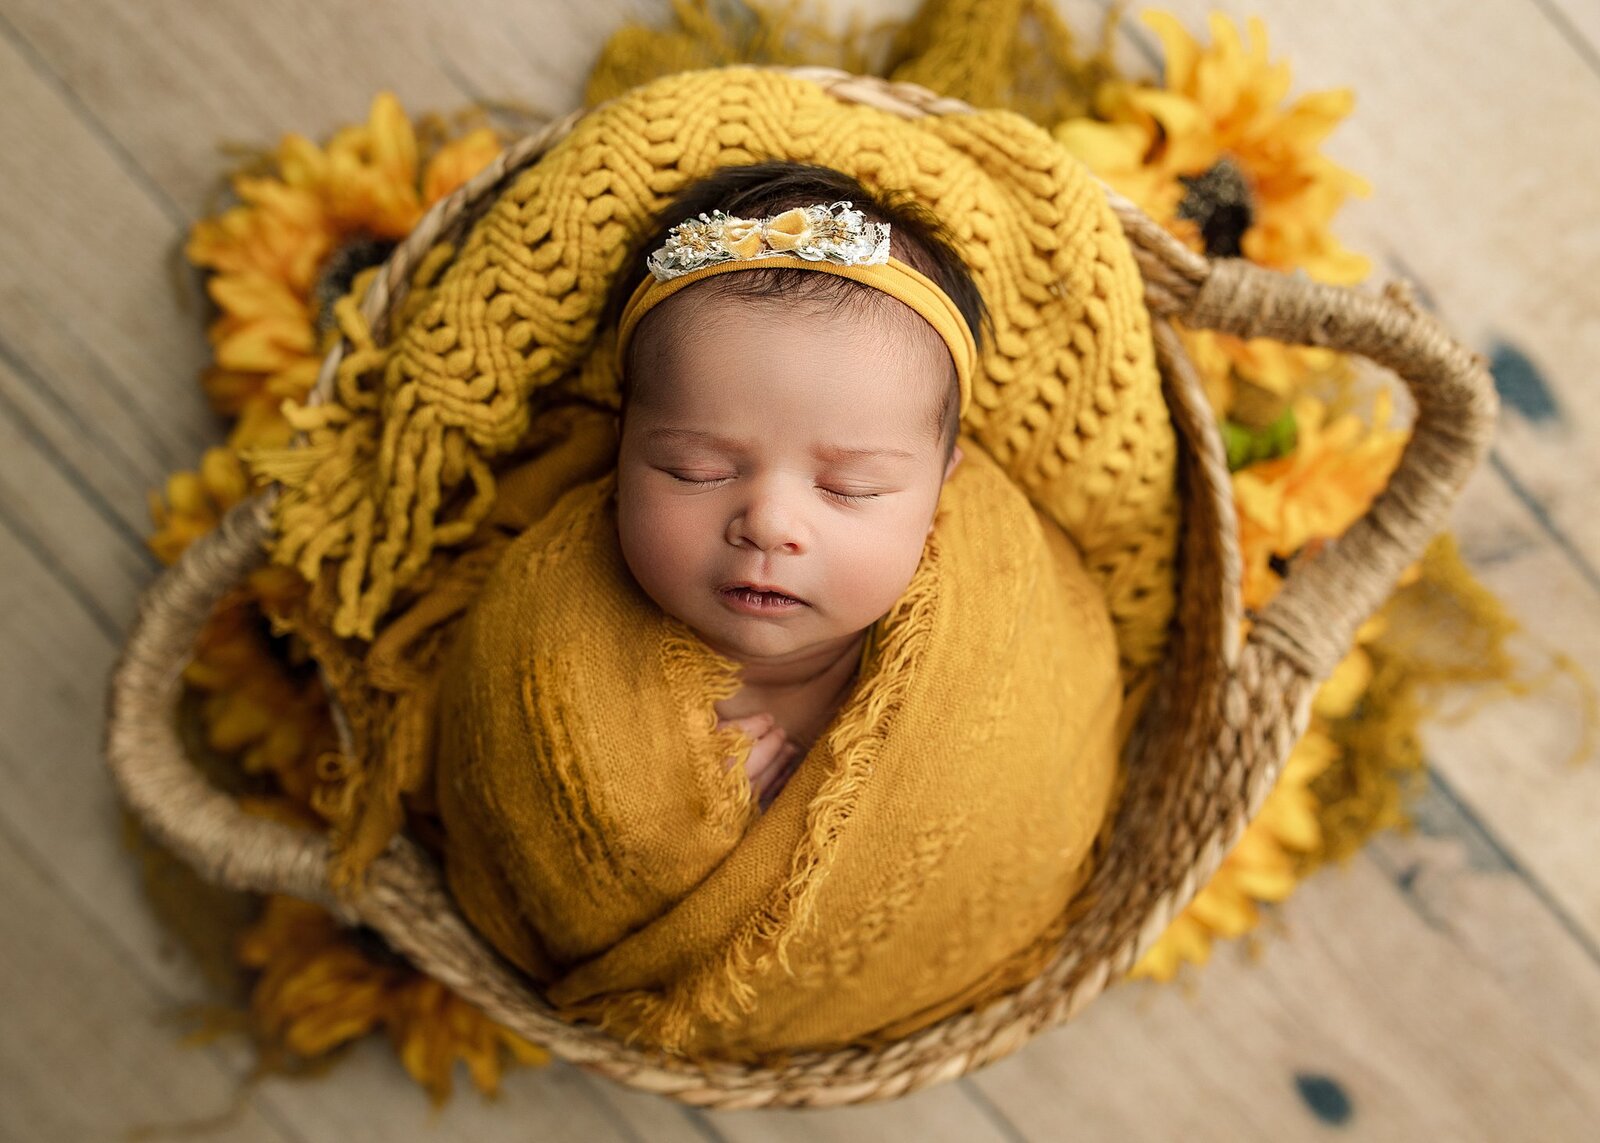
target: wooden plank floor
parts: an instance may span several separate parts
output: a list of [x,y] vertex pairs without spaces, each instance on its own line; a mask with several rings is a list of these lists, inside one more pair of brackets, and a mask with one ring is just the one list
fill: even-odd
[[[361,118],[374,91],[394,89],[409,110],[449,110],[481,95],[566,110],[605,35],[626,16],[662,12],[665,0],[405,2],[0,0],[0,778],[0,1139],[29,1141],[124,1139],[135,1126],[203,1120],[224,1112],[250,1059],[240,1044],[180,1048],[172,1014],[206,989],[149,914],[98,749],[104,679],[155,564],[145,551],[146,492],[221,436],[194,380],[205,356],[196,295],[174,293],[169,260],[217,179],[220,140],[264,142]],[[1125,986],[988,1070],[894,1103],[824,1112],[697,1113],[560,1065],[514,1074],[498,1104],[466,1091],[436,1116],[381,1043],[365,1045],[323,1082],[266,1081],[228,1122],[188,1137],[237,1140],[670,1140],[1445,1139],[1589,1139],[1600,1110],[1600,885],[1593,825],[1600,820],[1600,766],[1567,764],[1580,730],[1574,691],[1559,686],[1531,699],[1496,703],[1426,734],[1431,779],[1415,834],[1384,836],[1344,867],[1317,874],[1274,919],[1255,959],[1231,945],[1185,987]],[[1492,459],[1471,482],[1454,521],[1470,562],[1544,645],[1559,647],[1600,678],[1600,388],[1590,382],[1600,355],[1600,17],[1592,0],[1307,4],[1222,0],[1224,10],[1261,13],[1300,90],[1354,86],[1359,110],[1328,147],[1377,191],[1345,212],[1340,232],[1387,276],[1407,276],[1456,331],[1501,365],[1506,414]],[[1118,45],[1130,68],[1148,66],[1150,37],[1133,25]],[[1095,0],[1062,0],[1079,28],[1099,18]],[[1197,29],[1210,3],[1176,0],[1170,6]],[[901,15],[912,0],[834,6]]]

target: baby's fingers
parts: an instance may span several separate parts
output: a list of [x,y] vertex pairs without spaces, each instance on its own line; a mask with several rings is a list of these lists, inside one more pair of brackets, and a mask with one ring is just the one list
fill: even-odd
[[759,739],[771,731],[775,725],[775,716],[769,712],[762,712],[735,719],[720,719],[717,723],[718,730],[735,726],[752,739]]
[[797,743],[787,743],[781,752],[775,765],[759,780],[755,783],[760,804],[764,809],[780,792],[802,759],[802,752]]
[[[719,730],[732,727],[737,728],[758,744],[775,728],[775,718],[771,713],[762,712],[757,714],[735,719],[719,719],[716,725]],[[731,755],[724,759],[724,769],[730,769],[737,763],[737,756]]]
[[776,727],[770,732],[758,739],[752,747],[746,761],[746,773],[750,780],[759,787],[760,780],[771,771],[777,769],[781,763],[787,742],[786,732],[780,727]]

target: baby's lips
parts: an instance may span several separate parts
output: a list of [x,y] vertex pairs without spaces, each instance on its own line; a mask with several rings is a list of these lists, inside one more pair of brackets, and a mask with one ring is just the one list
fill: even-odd
[[758,582],[741,580],[725,583],[719,586],[718,590],[722,592],[729,592],[737,590],[750,590],[765,593],[780,594],[803,604],[809,605],[807,600],[795,593],[781,586],[763,584]]

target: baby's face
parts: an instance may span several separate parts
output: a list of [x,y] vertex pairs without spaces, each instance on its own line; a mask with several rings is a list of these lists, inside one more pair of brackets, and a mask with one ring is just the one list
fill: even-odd
[[[884,614],[904,592],[919,562],[943,483],[959,459],[959,451],[947,464],[939,434],[930,422],[953,368],[942,340],[909,309],[887,316],[877,308],[825,312],[775,299],[723,300],[695,286],[660,304],[637,358],[642,375],[624,418],[618,469],[618,523],[622,553],[639,584],[663,610],[687,623],[710,646],[741,663],[780,663],[852,638]],[[790,597],[754,596],[743,588],[765,588]]]

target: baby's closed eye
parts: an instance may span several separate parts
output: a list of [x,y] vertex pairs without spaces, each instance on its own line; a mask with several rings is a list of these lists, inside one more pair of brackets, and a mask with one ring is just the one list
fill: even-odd
[[[846,503],[862,503],[881,498],[886,493],[878,491],[854,491],[818,484],[817,490],[830,498]],[[669,476],[681,484],[705,488],[721,485],[733,479],[731,475],[706,475],[662,469]]]
[[828,488],[820,488],[826,495],[848,503],[858,503],[878,499],[882,494],[877,492],[863,493],[850,493]]

